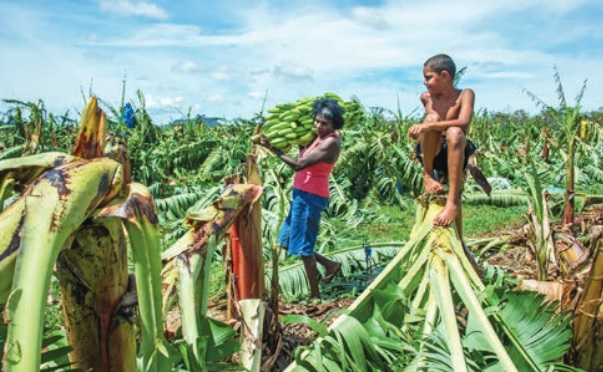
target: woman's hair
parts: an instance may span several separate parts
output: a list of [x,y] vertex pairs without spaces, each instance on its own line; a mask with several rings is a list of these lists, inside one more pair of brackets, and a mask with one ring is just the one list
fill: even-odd
[[424,64],[424,67],[427,67],[433,71],[439,74],[443,71],[447,71],[454,79],[456,72],[456,66],[451,57],[445,54],[439,54],[429,58]]
[[333,124],[334,129],[341,129],[344,125],[344,119],[343,117],[344,111],[337,101],[333,99],[317,99],[314,103],[312,109],[312,116],[315,117],[318,115],[321,115],[330,120]]

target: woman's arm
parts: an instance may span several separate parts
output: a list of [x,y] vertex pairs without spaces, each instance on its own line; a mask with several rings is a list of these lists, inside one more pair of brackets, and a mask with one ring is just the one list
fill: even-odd
[[333,163],[337,160],[339,153],[339,144],[336,138],[329,138],[321,142],[311,151],[304,157],[297,159],[290,157],[278,149],[273,147],[265,137],[262,137],[260,141],[260,145],[264,146],[276,155],[286,164],[296,171],[301,170],[322,161],[329,163]]

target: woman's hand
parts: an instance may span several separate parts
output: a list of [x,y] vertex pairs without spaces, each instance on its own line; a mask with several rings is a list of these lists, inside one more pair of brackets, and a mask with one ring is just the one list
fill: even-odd
[[273,148],[273,147],[270,143],[268,139],[267,139],[265,135],[261,135],[259,143],[262,146],[270,150],[274,149]]

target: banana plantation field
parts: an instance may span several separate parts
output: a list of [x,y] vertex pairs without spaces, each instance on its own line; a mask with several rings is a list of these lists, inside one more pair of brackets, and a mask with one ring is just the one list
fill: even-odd
[[584,86],[573,104],[567,102],[557,74],[558,102],[548,103],[529,93],[540,113],[477,111],[467,135],[479,150],[470,159],[463,194],[463,242],[456,227],[435,227],[431,221],[444,205],[446,194],[424,194],[421,167],[413,154],[414,143],[406,136],[409,127],[423,118],[378,107],[366,107],[357,99],[324,93],[344,106],[346,123],[341,132],[342,152],[330,180],[330,202],[323,215],[316,251],[342,264],[337,277],[321,287],[322,301],[308,301],[309,287],[302,261],[286,254],[276,243],[278,230],[290,207],[293,171],[256,142],[261,134],[294,157],[313,137],[310,109],[314,96],[260,110],[255,117],[224,121],[213,127],[192,116],[174,123],[156,123],[147,112],[143,94],[116,108],[91,95],[78,113],[61,115],[47,111],[43,102],[4,101],[0,117],[0,303],[4,316],[0,326],[3,371],[213,371],[217,370],[286,371],[559,371],[603,371],[603,112],[582,112],[580,104]]

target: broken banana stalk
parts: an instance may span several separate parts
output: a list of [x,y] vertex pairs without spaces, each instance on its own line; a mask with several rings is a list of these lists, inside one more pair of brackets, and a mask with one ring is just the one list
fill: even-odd
[[[179,268],[178,263],[179,257],[189,264],[192,256],[199,255],[210,260],[212,258],[207,255],[209,237],[215,236],[216,242],[220,240],[244,208],[262,195],[263,187],[247,184],[228,185],[222,195],[209,206],[200,211],[191,213],[186,218],[184,223],[192,228],[161,255],[162,259],[166,263],[161,274],[163,286],[163,311],[167,313],[176,300]],[[201,304],[200,311],[207,308],[206,299],[199,299]]]
[[71,353],[72,367],[88,371],[132,371],[136,369],[136,346],[134,320],[137,305],[134,279],[129,280],[128,271],[127,241],[120,221],[116,219],[102,219],[85,225],[76,232],[72,244],[64,249],[59,256],[56,271],[60,283],[62,296],[61,301],[69,345],[77,345]]
[[0,213],[3,208],[3,201],[10,195],[11,188],[18,192],[21,192],[41,174],[45,171],[59,166],[65,164],[79,160],[77,157],[57,152],[50,152],[14,159],[0,160]]
[[130,240],[135,275],[137,279],[136,285],[141,321],[141,339],[140,352],[145,371],[158,372],[170,370],[171,366],[170,355],[171,346],[167,342],[163,334],[163,323],[164,313],[161,306],[162,288],[160,275],[161,271],[160,244],[157,228],[158,221],[154,203],[149,191],[144,185],[136,183],[128,184],[129,194],[113,200],[110,206],[105,207],[97,214],[96,218],[121,218]]
[[[8,331],[2,370],[7,372],[39,370],[41,341],[45,306],[50,277],[60,251],[71,236],[96,209],[115,197],[122,186],[123,175],[121,165],[107,158],[98,160],[74,162],[43,172],[24,192],[22,205],[4,212],[21,214],[15,230],[3,230],[10,238],[9,249],[4,251],[0,263],[11,257],[10,251],[17,253],[12,288],[7,302],[5,320],[8,325]],[[15,217],[7,218],[14,223]]]

